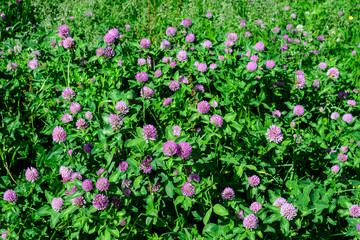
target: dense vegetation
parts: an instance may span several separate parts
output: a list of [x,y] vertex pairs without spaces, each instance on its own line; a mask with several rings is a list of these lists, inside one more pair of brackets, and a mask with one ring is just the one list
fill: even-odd
[[0,230],[2,239],[267,239],[347,239],[360,237],[360,181],[358,177],[360,164],[360,123],[359,119],[360,53],[360,4],[356,1],[252,1],[137,1],[114,1],[102,0],[78,1],[74,7],[74,1],[33,1],[17,0],[0,4],[0,52],[0,117],[1,197]]

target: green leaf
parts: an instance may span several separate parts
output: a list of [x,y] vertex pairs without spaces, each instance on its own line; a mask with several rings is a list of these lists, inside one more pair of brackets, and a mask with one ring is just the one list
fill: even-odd
[[46,205],[37,210],[35,214],[39,216],[47,216],[51,215],[54,211],[49,205]]
[[205,225],[206,225],[210,219],[212,212],[212,208],[210,208],[205,215],[203,219],[204,226]]
[[175,205],[177,205],[183,202],[185,198],[185,196],[179,196],[175,199],[174,204]]
[[174,192],[174,186],[172,182],[170,181],[169,181],[165,188],[165,190],[167,194],[170,198],[173,198]]
[[60,218],[61,213],[57,212],[53,212],[50,219],[50,226],[53,230],[56,226],[56,225],[58,222]]
[[224,120],[227,122],[233,122],[235,119],[237,115],[237,113],[235,112],[231,112],[233,113],[229,113],[224,116]]
[[118,167],[115,172],[112,173],[109,179],[109,182],[117,182],[118,179],[121,173],[120,169]]
[[284,217],[282,217],[280,221],[280,228],[284,235],[287,236],[289,233],[290,224],[288,220]]
[[107,229],[111,234],[112,235],[118,238],[119,238],[119,234],[120,236],[119,231],[117,228],[116,228],[112,226],[111,228],[110,225]]
[[140,187],[140,182],[141,184],[142,178],[144,176],[141,175],[137,177],[134,182],[133,186],[136,190],[137,189]]
[[214,207],[214,211],[217,215],[221,216],[225,216],[229,214],[226,208],[224,207],[220,204],[216,204]]
[[274,214],[273,214],[268,217],[264,220],[264,223],[269,224],[270,224],[276,221],[280,221],[282,218],[282,216],[280,214],[276,213]]

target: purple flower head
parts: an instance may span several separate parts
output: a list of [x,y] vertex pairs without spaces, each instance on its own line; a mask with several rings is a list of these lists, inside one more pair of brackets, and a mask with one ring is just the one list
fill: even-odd
[[255,62],[248,62],[248,63],[246,67],[249,72],[253,72],[257,70],[257,63]]
[[139,58],[138,60],[138,64],[141,66],[146,64],[146,60],[143,58]]
[[244,213],[242,209],[240,209],[238,214],[235,210],[235,213],[238,219],[239,219],[243,220],[244,218]]
[[192,21],[188,18],[186,19],[184,19],[181,24],[182,25],[185,27],[189,27],[192,23]]
[[280,31],[279,27],[274,27],[273,31],[274,33],[278,33]]
[[225,42],[224,41],[225,46],[229,48],[233,46],[234,44],[234,42],[230,40],[229,40]]
[[63,40],[62,46],[66,49],[73,49],[75,47],[75,43],[74,39],[67,37],[67,38]]
[[115,38],[119,38],[119,33],[118,29],[114,28],[112,29],[110,29],[108,33],[109,34],[110,34]]
[[140,170],[143,170],[143,173],[152,173],[150,172],[154,169],[153,168],[150,164],[151,160],[152,162],[152,158],[150,155],[148,156],[143,160],[141,165],[139,166]]
[[206,72],[207,70],[207,65],[204,63],[199,63],[197,67],[198,69],[198,71],[202,72]]
[[172,61],[172,57],[163,57],[162,60],[164,63],[170,63]]
[[89,179],[87,179],[83,181],[82,186],[83,190],[88,192],[92,190],[93,186],[93,184],[91,180]]
[[179,126],[173,126],[172,129],[173,131],[173,135],[179,137],[180,137],[182,128]]
[[14,190],[8,189],[10,190],[5,191],[3,198],[6,201],[16,203],[16,202],[18,198],[16,192]]
[[97,173],[97,176],[99,176],[103,173],[105,172],[105,173],[108,171],[103,168],[101,168],[97,171],[96,175]]
[[103,177],[99,179],[98,179],[96,183],[96,188],[100,191],[102,191],[100,192],[104,191],[108,190],[109,186],[109,180],[107,178]]
[[141,98],[142,97],[146,99],[153,97],[154,97],[154,91],[150,88],[146,86],[144,86],[140,91]]
[[180,90],[180,86],[179,82],[174,80],[175,81],[172,81],[169,85],[169,89],[174,92],[178,90],[179,88]]
[[262,210],[262,206],[261,204],[257,202],[253,202],[250,206],[250,208],[249,206],[250,210],[252,210],[255,215],[261,208]]
[[148,76],[147,73],[143,72],[138,72],[135,76],[136,79],[140,82],[146,82],[148,80]]
[[1,13],[0,16],[4,21],[6,19],[6,15],[3,13]]
[[173,141],[167,141],[163,146],[163,151],[166,156],[172,156],[178,153],[179,149],[179,146]]
[[116,38],[115,38],[113,34],[109,33],[108,33],[104,35],[104,42],[108,44],[109,45],[115,44],[114,43]]
[[270,68],[271,69],[275,67],[275,62],[272,60],[268,60],[266,63],[266,68]]
[[63,99],[66,100],[71,100],[74,96],[75,98],[76,94],[73,89],[72,89],[68,87],[67,87],[63,90],[62,95]]
[[106,58],[110,58],[115,56],[115,51],[109,46],[108,45],[105,49],[105,51],[104,55]]
[[314,80],[312,86],[313,88],[318,89],[320,86],[320,82],[318,80]]
[[335,165],[331,168],[331,172],[332,172],[336,174],[338,173],[340,169],[339,165]]
[[200,92],[205,93],[205,90],[203,85],[199,84],[197,84],[197,86],[196,84],[194,88],[195,92],[195,93]]
[[244,36],[250,38],[252,36],[251,33],[252,32],[246,31],[244,34]]
[[114,196],[112,198],[111,204],[112,203],[115,209],[119,209],[121,202],[122,204],[122,199],[118,198],[120,197]]
[[299,105],[297,105],[296,107],[295,105],[293,112],[295,115],[296,116],[302,116],[304,114],[304,110],[303,106]]
[[344,162],[348,160],[348,155],[340,153],[339,155],[338,153],[337,159],[342,162]]
[[117,102],[116,107],[115,105],[116,110],[120,112],[123,116],[127,115],[128,111],[129,113],[129,108],[126,103],[127,102],[122,101],[118,101],[120,102]]
[[151,44],[149,39],[145,38],[143,38],[140,42],[141,47],[145,49],[150,48]]
[[232,201],[235,197],[235,193],[233,189],[229,187],[227,187],[222,191],[221,195],[223,200],[230,201]]
[[295,87],[298,89],[303,89],[305,85],[306,81],[305,77],[302,75],[297,75],[297,77],[295,81]]
[[343,115],[342,120],[348,123],[351,123],[353,121],[353,117],[352,114],[348,113],[347,113]]
[[360,217],[360,207],[357,205],[352,205],[349,209],[350,215],[353,217]]
[[216,69],[217,68],[217,64],[210,64],[209,68],[210,67],[212,69]]
[[60,25],[58,28],[59,33],[57,34],[62,38],[64,38],[69,36],[70,32],[68,26],[64,25]]
[[53,131],[52,135],[53,137],[53,141],[58,142],[56,143],[60,143],[66,141],[67,136],[65,131],[62,127],[58,126],[56,126]]
[[296,14],[292,13],[294,14],[291,14],[291,16],[294,20],[296,18]]
[[281,128],[275,125],[272,125],[267,131],[266,135],[270,142],[275,142],[277,144],[281,142],[282,142],[283,138],[282,131],[281,133]]
[[195,173],[191,173],[188,177],[188,182],[194,181],[200,183],[200,176],[199,175]]
[[207,13],[206,16],[207,18],[212,19],[213,18],[213,14],[209,13]]
[[214,100],[210,102],[211,107],[215,108],[218,107],[218,102],[215,100]]
[[223,120],[221,116],[219,115],[213,115],[210,119],[210,123],[213,125],[217,127],[221,127],[223,124]]
[[278,198],[274,201],[273,205],[277,207],[281,207],[288,202],[284,199],[285,198],[280,197]]
[[90,153],[94,147],[94,145],[90,143],[88,143],[84,145],[83,149],[85,153]]
[[91,120],[93,117],[92,112],[88,111],[85,113],[85,118],[88,118],[86,119]]
[[333,112],[331,115],[331,119],[335,120],[340,117],[340,114],[336,112]]
[[297,210],[296,209],[293,205],[294,204],[286,203],[282,205],[280,210],[280,214],[284,217],[286,218],[290,221],[294,219],[295,218],[297,214],[296,215]]
[[339,70],[337,68],[333,67],[331,68],[327,71],[327,75],[329,78],[333,78],[338,79],[339,77]]
[[338,98],[341,99],[346,99],[348,97],[348,93],[344,91],[338,93]]
[[18,68],[18,67],[17,63],[11,62],[7,64],[7,70],[10,71],[15,72]]
[[347,153],[349,151],[349,147],[347,146],[341,146],[340,149],[343,153]]
[[354,100],[348,100],[347,102],[349,106],[355,106],[356,105],[356,101]]
[[192,197],[194,194],[195,187],[193,186],[188,182],[186,182],[186,184],[185,182],[181,188],[183,195],[184,196]]
[[293,25],[291,24],[287,24],[286,26],[286,30],[288,30],[288,31],[292,29],[293,27]]
[[97,194],[93,199],[92,203],[95,209],[97,209],[99,211],[104,210],[107,206],[109,201],[107,197],[105,195],[101,194]]
[[129,24],[125,24],[126,31],[131,31],[131,26]]
[[73,198],[71,201],[72,201],[72,205],[75,205],[79,207],[84,207],[85,205],[85,199],[83,195],[81,195],[81,196]]
[[245,217],[243,221],[243,225],[245,229],[249,229],[252,230],[257,228],[258,226],[258,219],[254,214],[250,214]]
[[37,170],[35,168],[31,167],[29,168],[27,168],[25,175],[26,176],[26,180],[29,182],[34,182],[39,179],[39,174]]
[[9,233],[6,231],[4,231],[4,233],[3,231],[1,235],[2,239],[7,239],[9,237]]
[[120,129],[123,124],[123,120],[121,116],[116,114],[110,114],[109,117],[109,122],[112,127],[113,131],[116,131]]
[[63,208],[64,198],[63,200],[60,196],[59,198],[55,198],[53,199],[51,204],[54,211],[59,212],[61,212]]
[[171,43],[167,40],[163,40],[160,44],[160,48],[163,49],[167,49],[171,47]]
[[357,231],[360,231],[360,223],[359,224],[358,223],[356,227]]
[[169,97],[170,98],[166,98],[163,102],[163,106],[167,106],[171,105],[171,104],[173,100],[173,99]]
[[177,29],[174,28],[170,26],[170,28],[169,26],[166,30],[166,34],[168,37],[172,37],[176,35],[176,33]]
[[289,11],[290,9],[290,7],[289,6],[285,6],[284,9],[285,11]]
[[186,51],[181,50],[181,52],[180,50],[177,56],[177,60],[180,62],[183,62],[187,60],[188,60],[188,56],[186,52]]
[[[252,56],[251,56],[250,60],[252,60],[254,62],[258,62],[259,58],[258,56],[254,55]],[[262,69],[262,68],[261,67],[261,69]]]
[[28,67],[33,70],[34,70],[40,66],[40,62],[36,59],[31,59],[28,63]]
[[256,43],[255,46],[255,50],[258,51],[264,51],[265,47],[263,42],[260,41]]
[[190,144],[186,142],[181,142],[176,146],[178,147],[177,156],[181,158],[182,159],[187,159],[191,156],[192,150],[192,148]]
[[145,125],[143,128],[142,136],[143,135],[145,140],[146,140],[147,143],[149,141],[147,140],[151,140],[155,141],[157,137],[157,133],[156,129],[153,125],[149,124],[150,125]]
[[197,106],[197,109],[199,113],[203,114],[208,113],[210,109],[210,105],[207,101],[203,100],[204,101],[200,101]]
[[76,114],[81,110],[81,105],[79,103],[75,102],[71,104],[70,107],[70,112],[75,115]]
[[236,33],[230,33],[226,34],[228,38],[229,41],[236,42],[238,39],[238,37]]
[[75,179],[75,178],[81,181],[82,180],[82,176],[81,173],[77,172],[74,172],[71,176],[71,181],[74,181]]
[[252,187],[258,186],[260,183],[260,178],[256,175],[252,175],[254,176],[248,177],[249,186],[250,185]]
[[156,78],[160,78],[158,77],[162,76],[162,72],[161,69],[157,69],[154,74],[155,79]]
[[320,35],[317,37],[317,40],[322,41],[324,41],[324,36]]
[[207,40],[203,42],[202,45],[204,48],[212,48],[212,43],[208,40]]
[[121,60],[119,61],[118,62],[118,66],[123,66],[123,62]]
[[77,120],[76,125],[78,130],[86,130],[87,127],[88,129],[88,124],[86,122],[83,118],[81,118]]
[[280,118],[281,116],[281,112],[278,110],[276,110],[272,112],[272,116],[275,118]]
[[195,38],[195,35],[193,33],[189,33],[186,37],[185,40],[186,38],[186,42],[190,43],[194,42]]
[[120,162],[119,166],[118,166],[121,172],[126,172],[129,166],[129,163],[125,161],[121,161],[123,162]]

